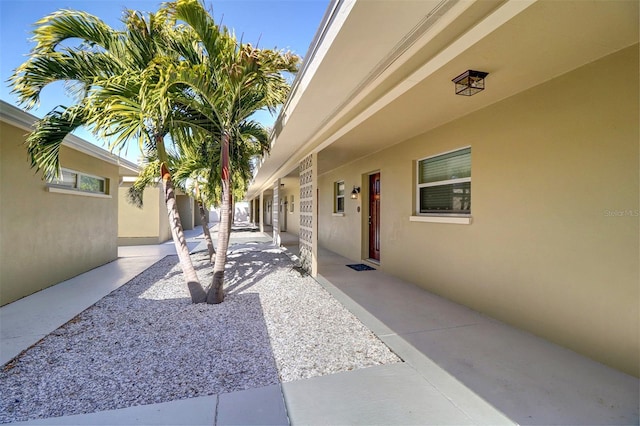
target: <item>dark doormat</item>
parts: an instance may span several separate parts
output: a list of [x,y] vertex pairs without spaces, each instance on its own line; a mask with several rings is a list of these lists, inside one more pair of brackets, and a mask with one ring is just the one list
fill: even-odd
[[350,265],[345,265],[348,267],[353,269],[357,271],[364,271],[371,270],[375,270],[375,268],[373,268],[365,264],[352,264]]

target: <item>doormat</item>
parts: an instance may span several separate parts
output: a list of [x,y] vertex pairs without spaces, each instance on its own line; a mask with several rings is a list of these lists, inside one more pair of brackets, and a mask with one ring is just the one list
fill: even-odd
[[353,264],[349,265],[345,265],[348,267],[357,271],[364,271],[371,270],[375,270],[375,268],[373,268],[365,264]]

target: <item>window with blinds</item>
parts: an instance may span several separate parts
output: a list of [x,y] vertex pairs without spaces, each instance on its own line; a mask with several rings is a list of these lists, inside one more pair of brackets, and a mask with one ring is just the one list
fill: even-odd
[[471,214],[471,147],[462,149],[419,160],[417,164],[417,188],[418,214]]
[[345,187],[344,181],[339,181],[334,183],[334,213],[344,213]]

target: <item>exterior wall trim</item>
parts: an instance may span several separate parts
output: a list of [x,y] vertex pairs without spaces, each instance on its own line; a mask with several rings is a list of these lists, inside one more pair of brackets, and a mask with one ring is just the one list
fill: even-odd
[[73,190],[65,189],[56,187],[48,186],[46,191],[53,193],[57,193],[71,195],[99,198],[104,198],[109,199],[113,197],[109,194],[105,194],[89,192],[85,191]]
[[422,222],[435,223],[458,224],[463,224],[470,225],[472,222],[472,217],[459,217],[437,216],[410,216],[409,219],[412,222]]

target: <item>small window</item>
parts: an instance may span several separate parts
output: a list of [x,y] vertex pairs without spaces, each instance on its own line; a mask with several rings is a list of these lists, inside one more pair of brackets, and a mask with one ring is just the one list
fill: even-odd
[[49,185],[56,187],[84,192],[88,192],[102,194],[107,194],[108,185],[107,184],[108,179],[86,174],[68,169],[63,168],[61,175],[58,179],[53,180]]
[[84,175],[80,175],[79,178],[78,189],[85,191],[103,193],[105,192],[105,180],[100,178]]
[[344,202],[345,186],[344,181],[339,181],[334,183],[334,191],[335,197],[334,212],[336,213],[344,213]]
[[467,215],[471,213],[471,147],[466,148],[423,159],[417,162],[417,213],[425,215],[432,214],[450,214]]
[[291,195],[290,198],[290,212],[293,213],[294,211],[294,195]]

